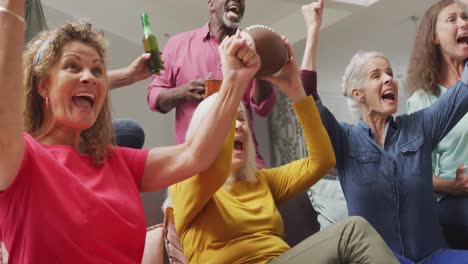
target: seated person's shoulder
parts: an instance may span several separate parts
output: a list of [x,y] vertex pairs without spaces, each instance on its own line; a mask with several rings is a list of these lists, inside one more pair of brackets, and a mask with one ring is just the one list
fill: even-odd
[[407,104],[407,109],[409,114],[420,110],[425,108],[429,106],[437,100],[437,97],[428,91],[423,89],[418,89],[409,97],[406,104]]

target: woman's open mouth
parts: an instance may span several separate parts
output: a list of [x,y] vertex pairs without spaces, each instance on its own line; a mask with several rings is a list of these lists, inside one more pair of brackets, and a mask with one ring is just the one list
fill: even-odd
[[95,102],[95,95],[91,93],[80,93],[78,94],[77,94],[72,97],[72,101],[75,106],[81,110],[85,111],[89,111],[92,110],[93,107]]
[[468,46],[468,33],[458,36],[456,40],[458,45],[463,48],[467,48]]
[[394,103],[396,100],[396,96],[394,91],[392,90],[386,90],[386,92],[385,90],[381,96],[381,99],[386,102],[390,103]]
[[242,151],[244,150],[244,146],[243,141],[242,139],[235,139],[234,144],[234,150],[239,151],[243,152]]

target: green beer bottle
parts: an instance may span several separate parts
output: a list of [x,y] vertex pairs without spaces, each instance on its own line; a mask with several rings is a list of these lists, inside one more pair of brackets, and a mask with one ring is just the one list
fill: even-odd
[[150,70],[154,73],[158,73],[165,68],[164,67],[160,54],[160,51],[158,47],[157,40],[151,28],[149,21],[148,16],[146,12],[141,14],[141,18],[143,29],[143,44],[145,52],[151,54],[150,60],[147,60],[147,64]]

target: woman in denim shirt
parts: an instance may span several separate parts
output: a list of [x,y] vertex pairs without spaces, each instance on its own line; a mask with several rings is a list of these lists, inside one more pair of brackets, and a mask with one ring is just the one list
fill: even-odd
[[357,125],[338,122],[330,111],[323,106],[317,94],[316,85],[315,58],[317,39],[322,17],[323,0],[303,7],[303,13],[308,30],[306,47],[302,64],[302,75],[305,89],[315,97],[323,123],[329,134],[336,156],[338,174],[348,205],[349,214],[362,216],[368,220],[381,235],[393,251],[404,258],[420,263],[465,263],[468,259],[468,251],[448,250],[437,219],[432,193],[432,177],[431,154],[433,149],[468,111],[468,70],[466,66],[461,80],[430,107],[410,115],[392,116],[397,111],[398,87],[388,60],[384,55],[376,52],[360,52],[354,55],[344,73],[343,84],[345,95],[354,107],[362,113]]

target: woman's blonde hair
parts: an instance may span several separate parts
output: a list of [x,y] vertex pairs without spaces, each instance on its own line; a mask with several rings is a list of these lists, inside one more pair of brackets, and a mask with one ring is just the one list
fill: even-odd
[[[102,33],[96,30],[88,23],[81,21],[76,22],[70,22],[56,29],[52,30],[43,31],[30,41],[24,54],[24,78],[23,82],[25,89],[25,93],[26,99],[24,112],[25,124],[25,131],[36,137],[39,129],[43,126],[44,118],[44,107],[45,99],[39,93],[37,89],[38,83],[46,78],[52,68],[62,55],[62,50],[65,45],[73,41],[79,41],[95,49],[106,66],[107,64],[107,43]],[[95,123],[88,129],[81,132],[80,147],[79,151],[91,156],[95,163],[100,164],[109,152],[109,144],[113,144],[113,132],[111,122],[110,104],[109,93],[107,93],[103,106]]]
[[[251,132],[249,123],[247,120],[245,123],[248,133],[248,139],[244,142],[246,149],[246,161],[240,169],[240,178],[237,180],[250,181],[257,181],[255,174],[258,169],[256,165],[256,156],[255,149],[254,145],[252,141],[253,137]],[[211,110],[218,96],[217,92],[204,100],[198,105],[193,115],[186,134],[186,139],[194,135],[196,130],[204,120],[209,111]],[[241,103],[239,107],[242,112],[247,119],[247,112],[245,106]]]
[[[240,178],[237,180],[255,182],[257,181],[255,174],[258,170],[256,163],[256,154],[253,142],[252,141],[253,137],[247,120],[246,125],[248,132],[248,138],[245,143],[246,149],[246,161],[240,169]],[[194,112],[185,136],[186,140],[191,137],[195,134],[197,129],[204,120],[209,111],[211,111],[213,105],[218,97],[218,93],[213,94],[201,102],[197,107]],[[171,196],[170,189],[167,189],[166,198],[164,202],[162,207],[162,211],[165,212],[166,208],[173,207],[173,204]],[[246,107],[241,103],[239,107],[246,117],[247,117]],[[229,184],[229,177],[226,183]]]

